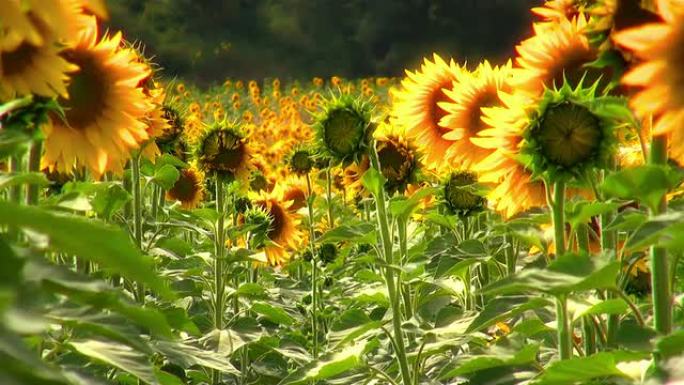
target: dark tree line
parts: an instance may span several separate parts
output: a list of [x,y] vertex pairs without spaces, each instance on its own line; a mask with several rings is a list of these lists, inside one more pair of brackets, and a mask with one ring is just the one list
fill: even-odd
[[126,31],[127,39],[144,41],[147,54],[155,55],[168,76],[178,76],[203,83],[219,81],[226,77],[259,78],[274,76],[300,78],[337,75],[348,77],[391,75],[401,75],[403,68],[414,68],[422,57],[435,52],[464,61],[475,62],[482,58],[501,61],[513,54],[515,43],[530,33],[530,7],[541,2],[537,0],[110,0],[111,26]]

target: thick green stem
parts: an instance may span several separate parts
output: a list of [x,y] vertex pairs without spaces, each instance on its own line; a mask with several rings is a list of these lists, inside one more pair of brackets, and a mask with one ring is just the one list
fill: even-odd
[[567,310],[567,298],[563,295],[559,295],[556,299],[556,308],[558,339],[558,351],[560,360],[568,359],[572,357],[572,349],[573,349],[571,328]]
[[[40,161],[42,153],[42,140],[36,140],[32,142],[29,154],[28,167],[28,172],[40,172]],[[38,185],[33,184],[29,184],[27,188],[27,194],[26,201],[28,205],[36,205],[38,202],[40,189]]]
[[[403,219],[397,220],[398,229],[400,256],[400,264],[403,265],[408,262],[408,249],[407,226],[407,220]],[[413,315],[410,288],[406,285],[403,284],[398,287],[401,293],[403,299],[405,316],[409,320]],[[402,282],[401,273],[398,273],[397,282]]]
[[596,330],[595,332],[593,321],[589,317],[591,316],[586,316],[582,318],[583,338],[584,347],[585,355],[588,356],[596,353]]
[[588,225],[584,224],[580,224],[576,230],[577,244],[579,250],[585,253],[589,253],[590,244],[589,241],[589,232]]
[[[224,183],[223,179],[220,175],[216,175],[215,182],[217,220],[215,228],[214,245],[215,256],[213,261],[214,289],[213,325],[215,329],[222,330],[224,326],[223,322],[225,310],[225,286],[223,280],[223,268],[225,244],[225,200]],[[220,373],[217,369],[212,372],[212,383],[216,385],[220,383]]]
[[564,205],[565,205],[565,182],[561,180],[554,183],[553,202],[550,203],[551,207],[554,231],[554,242],[557,257],[561,256],[566,253],[565,236]]
[[[142,251],[143,236],[142,221],[142,192],[140,180],[140,153],[134,153],[130,160],[131,174],[131,183],[133,203],[133,218],[134,225],[133,227],[135,245]],[[141,282],[137,282],[137,298],[140,303],[145,303],[145,290],[144,286]]]
[[[653,246],[650,253],[651,259],[651,271],[652,297],[654,317],[654,325],[657,332],[662,335],[666,335],[670,333],[672,329],[672,305],[671,307],[672,296],[670,283],[669,264],[666,249]],[[666,136],[658,136],[653,138],[650,153],[650,163],[656,165],[667,165],[667,150],[668,144]],[[651,211],[653,216],[663,213],[667,210],[667,198],[663,196],[658,206]]]
[[[377,219],[381,237],[383,255],[387,266],[383,270],[387,288],[392,314],[392,320],[397,360],[400,368],[403,385],[412,385],[409,366],[404,343],[404,335],[402,327],[402,315],[400,303],[398,297],[397,288],[401,286],[401,282],[397,282],[394,276],[393,265],[395,265],[393,255],[393,243],[390,234],[389,220],[386,209],[386,199],[384,190],[382,188],[378,191],[372,192],[376,202],[376,209]],[[377,153],[373,145],[370,152],[372,165],[379,173],[381,169]]]
[[311,263],[312,272],[311,279],[312,312],[311,317],[312,326],[313,356],[315,360],[318,356],[318,293],[317,286],[318,276],[317,258],[315,250],[314,212],[313,204],[314,202],[314,198],[310,175],[306,175],[308,198],[307,196],[307,201],[309,232],[309,245],[312,258]]
[[508,230],[504,235],[504,244],[506,245],[504,249],[504,255],[507,268],[507,274],[511,275],[515,274],[517,261],[517,257],[514,252],[514,248],[512,242],[512,238]]

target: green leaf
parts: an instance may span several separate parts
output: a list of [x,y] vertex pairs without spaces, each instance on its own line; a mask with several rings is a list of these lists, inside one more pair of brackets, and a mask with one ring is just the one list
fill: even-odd
[[677,186],[681,179],[681,175],[669,167],[653,165],[645,165],[635,168],[626,169],[612,174],[607,177],[602,185],[602,189],[606,195],[624,199],[633,199],[643,202],[652,210],[656,209],[661,199],[668,191]]
[[684,225],[681,224],[684,220],[684,213],[678,212],[669,212],[649,219],[641,224],[636,230],[628,239],[625,245],[626,250],[642,250],[650,246],[658,244],[664,241],[671,247],[681,243],[682,236],[684,235]]
[[359,309],[349,309],[343,313],[340,317],[331,327],[331,329],[328,335],[328,341],[333,345],[332,349],[337,350],[343,345],[363,335],[370,330],[378,329],[383,325],[382,321],[374,321],[370,319],[367,314]]
[[8,202],[0,202],[0,224],[17,227],[27,228],[48,236],[52,247],[60,251],[78,256],[96,263],[102,267],[132,280],[140,282],[167,298],[173,297],[172,293],[159,276],[154,270],[152,260],[142,255],[131,242],[129,237],[117,227],[110,226],[96,220],[70,215],[61,215],[31,206],[23,206]]
[[577,318],[588,315],[613,314],[621,314],[626,312],[628,308],[628,304],[621,298],[613,298],[607,300],[601,301],[585,308],[580,312],[576,316]]
[[153,385],[160,385],[148,360],[148,356],[136,350],[129,346],[114,342],[94,339],[92,340],[75,340],[68,342],[69,346],[79,353],[90,358],[118,368],[133,375],[146,382]]
[[261,302],[259,303],[255,303],[251,306],[251,310],[255,312],[264,316],[268,320],[277,324],[289,326],[295,324],[295,319],[291,316],[283,309],[266,303]]
[[153,348],[173,362],[186,368],[197,365],[221,371],[222,372],[232,374],[237,374],[241,373],[228,361],[227,357],[216,352],[201,349],[187,343],[171,341],[153,341],[151,344]]
[[680,355],[684,352],[684,330],[680,329],[667,336],[660,338],[656,343],[657,351],[662,357],[667,358],[675,356]]
[[362,183],[365,188],[374,195],[381,193],[386,180],[382,174],[375,168],[371,167],[366,171],[362,177]]
[[402,218],[406,221],[414,211],[420,204],[422,199],[426,197],[431,196],[437,193],[438,189],[433,187],[424,187],[415,192],[407,199],[397,199],[396,198],[391,200],[389,206],[389,211],[393,217]]
[[618,362],[635,361],[647,358],[650,353],[637,353],[621,351],[614,352],[602,352],[586,357],[580,357],[554,362],[537,378],[530,383],[536,385],[562,385],[585,384],[591,380],[603,377],[628,377],[616,367]]
[[39,172],[26,172],[28,173],[10,174],[0,174],[0,191],[6,188],[19,185],[35,185],[43,187],[47,186],[51,183],[44,174]]
[[278,385],[291,385],[304,384],[311,381],[322,380],[330,378],[359,367],[363,365],[361,357],[367,344],[365,342],[349,346],[340,352],[328,354],[316,361],[294,372],[281,381]]
[[531,292],[541,292],[553,295],[566,294],[597,289],[616,288],[616,278],[620,269],[620,262],[604,257],[590,257],[586,255],[565,254],[552,262],[546,269],[530,268],[499,280],[483,288],[482,293],[497,294]]
[[589,223],[593,217],[617,210],[620,205],[618,203],[608,202],[596,202],[580,201],[573,205],[570,205],[566,210],[566,220],[571,224],[572,228],[576,228],[580,225]]
[[2,361],[0,368],[0,380],[14,381],[14,384],[57,385],[67,384],[67,380],[60,372],[49,366],[44,362],[40,358],[34,351],[30,350],[18,336],[8,333],[4,330],[0,329],[0,357]]
[[160,166],[162,167],[157,167],[151,181],[155,183],[164,189],[167,190],[171,189],[179,178],[180,177],[180,173],[176,167],[172,165],[168,164],[164,164]]
[[553,302],[545,298],[538,297],[518,296],[508,296],[493,299],[488,302],[482,310],[468,327],[467,332],[479,331],[487,328],[495,324],[512,318],[529,310],[541,308],[547,306],[553,305]]
[[245,297],[253,299],[268,299],[268,293],[265,288],[261,285],[256,283],[244,283],[239,286],[236,292],[237,296]]
[[339,226],[325,233],[319,240],[320,243],[329,243],[344,242],[342,241],[366,244],[374,244],[376,240],[376,233],[375,226],[366,222],[359,222],[351,224]]
[[459,358],[455,366],[451,365],[446,366],[438,378],[443,380],[476,372],[482,370],[498,367],[513,366],[518,366],[534,362],[540,347],[540,345],[526,345],[516,352],[505,349],[494,347],[489,351],[482,355],[472,356],[468,358]]

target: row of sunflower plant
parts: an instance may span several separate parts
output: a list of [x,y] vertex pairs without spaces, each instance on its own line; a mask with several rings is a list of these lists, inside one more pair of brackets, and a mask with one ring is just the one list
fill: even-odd
[[98,0],[0,0],[0,373],[1,384],[402,384],[675,384],[683,382],[684,324],[682,169],[684,162],[684,3],[680,0],[551,0],[534,9],[532,34],[516,46],[516,56],[498,66],[485,61],[473,66],[435,55],[400,78],[227,81],[206,90],[168,79],[144,53],[143,45],[126,41],[120,33],[103,33],[97,23],[107,18],[107,8]]

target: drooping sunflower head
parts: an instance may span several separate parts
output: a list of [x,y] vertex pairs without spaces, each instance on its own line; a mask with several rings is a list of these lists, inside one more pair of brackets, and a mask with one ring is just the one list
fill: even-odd
[[274,182],[265,173],[260,170],[255,168],[250,174],[249,181],[249,189],[254,192],[268,191],[272,190],[274,186]]
[[274,266],[281,266],[291,258],[289,251],[298,249],[302,242],[303,236],[299,226],[300,220],[298,215],[290,210],[291,201],[284,201],[282,197],[282,189],[277,185],[273,192],[267,194],[263,192],[253,200],[253,207],[263,210],[267,215],[269,219],[268,229],[266,232],[267,241],[264,246],[264,250],[269,263]]
[[321,155],[331,159],[336,163],[349,163],[360,158],[366,152],[368,145],[368,133],[371,123],[372,105],[363,99],[346,94],[340,94],[339,96],[335,96],[324,104],[323,109],[316,117],[314,127]]
[[636,66],[623,77],[622,83],[639,88],[639,92],[631,98],[630,103],[636,114],[641,118],[652,116],[656,119],[651,131],[654,136],[666,135],[670,137],[671,151],[676,152],[679,161],[683,160],[684,137],[681,133],[684,126],[684,58],[684,2],[680,0],[658,0],[657,5],[662,21],[623,31],[615,35],[614,40],[620,45],[628,49],[642,62]]
[[587,13],[591,18],[589,26],[591,31],[600,32],[610,31],[612,33],[629,28],[633,28],[648,23],[656,22],[659,20],[657,15],[652,8],[649,1],[639,0],[599,0],[587,8]]
[[546,88],[560,87],[566,79],[575,87],[585,76],[589,82],[593,82],[599,79],[603,73],[597,69],[586,66],[598,58],[598,50],[590,44],[589,38],[585,34],[587,19],[582,14],[571,20],[563,19],[550,25],[534,24],[535,35],[519,44],[516,48],[518,55],[515,68],[509,84],[515,89],[536,96],[541,95]]
[[157,145],[163,150],[167,150],[169,146],[173,146],[181,137],[185,124],[182,112],[178,107],[171,103],[164,103],[161,107],[162,117],[167,123],[166,125],[162,126],[155,138]]
[[250,174],[252,153],[247,140],[241,132],[238,126],[230,125],[225,122],[209,126],[196,145],[194,153],[200,168],[207,173],[214,174],[229,180],[237,180],[246,186]]
[[184,209],[192,209],[197,207],[204,197],[204,175],[200,170],[193,166],[180,170],[180,175],[173,187],[166,192],[166,199],[170,201],[179,201]]
[[454,171],[443,183],[442,191],[443,197],[443,201],[446,207],[454,214],[465,216],[481,211],[485,208],[486,200],[481,195],[476,174],[469,171]]
[[309,173],[314,166],[315,162],[314,158],[315,156],[314,152],[310,147],[299,146],[301,147],[296,147],[292,150],[287,159],[287,163],[290,170],[294,173],[298,175],[305,175]]
[[292,176],[287,178],[283,184],[282,199],[286,202],[291,202],[289,208],[290,210],[295,212],[307,206],[308,190],[307,184],[301,178]]
[[268,239],[267,235],[272,224],[272,220],[266,208],[259,206],[252,206],[244,212],[244,225],[249,228],[250,237],[250,247],[256,249],[260,249],[266,246]]
[[595,95],[597,84],[588,88],[583,88],[581,83],[574,89],[567,82],[558,90],[547,90],[530,117],[527,127],[523,135],[525,140],[521,148],[523,157],[529,157],[528,162],[531,171],[537,175],[547,175],[551,181],[561,178],[579,177],[590,168],[604,166],[613,149],[616,121],[596,107],[598,99]]
[[374,133],[375,141],[375,148],[377,152],[380,165],[381,171],[386,180],[385,185],[386,190],[391,193],[398,191],[403,193],[409,184],[415,182],[419,167],[419,157],[416,150],[405,137],[402,130],[385,122],[380,124]]
[[442,137],[447,131],[440,123],[447,112],[439,105],[449,100],[443,89],[451,89],[453,83],[462,69],[452,60],[448,63],[435,53],[433,62],[426,58],[420,70],[414,72],[406,71],[406,77],[402,80],[400,89],[391,90],[392,102],[392,115],[395,120],[395,124],[404,128],[407,135],[415,139],[417,144],[426,157],[426,163],[441,164],[444,160],[444,156],[451,141]]
[[488,124],[483,120],[483,111],[490,108],[502,106],[502,102],[499,95],[499,91],[510,92],[511,88],[508,82],[511,75],[512,65],[510,60],[505,66],[493,67],[485,60],[473,73],[464,69],[458,75],[452,89],[444,91],[450,101],[439,104],[448,113],[443,117],[440,123],[447,131],[443,137],[452,141],[448,149],[447,154],[450,164],[456,167],[469,168],[483,159],[493,150],[480,147],[474,144],[470,139],[477,138],[484,129],[488,128]]
[[134,50],[120,47],[121,34],[99,38],[95,18],[89,18],[86,27],[82,30],[78,41],[62,52],[63,57],[79,67],[78,71],[72,74],[67,97],[60,97],[58,101],[64,110],[64,116],[55,116],[45,128],[46,138],[43,165],[66,173],[76,167],[86,166],[97,177],[108,170],[117,171],[129,156],[130,151],[136,149],[149,138],[145,118],[153,106],[139,86],[141,80],[149,76],[150,68],[139,62]]

